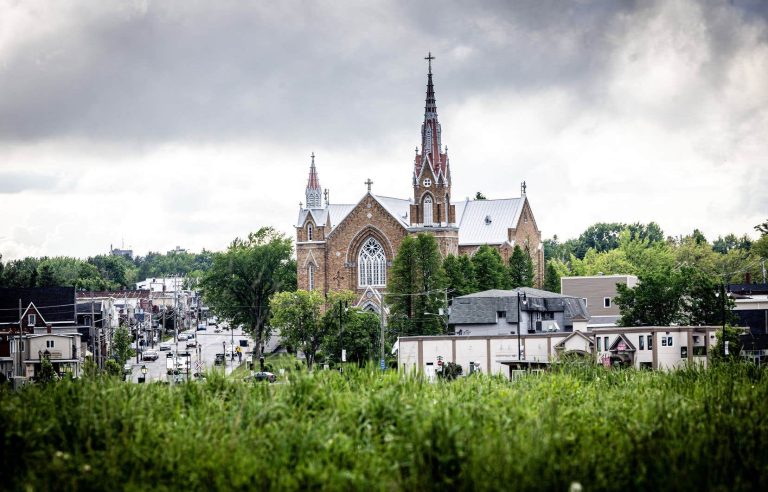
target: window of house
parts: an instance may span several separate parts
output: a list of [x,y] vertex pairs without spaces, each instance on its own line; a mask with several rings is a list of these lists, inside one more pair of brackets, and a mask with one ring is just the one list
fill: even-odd
[[644,337],[645,336],[641,335],[639,337],[639,350],[644,350]]
[[647,342],[648,350],[652,350],[653,348],[653,340],[652,335],[647,335]]
[[46,347],[49,348],[54,348],[54,340],[50,340],[46,341]]
[[314,276],[314,266],[309,264],[308,269],[308,290],[310,291],[314,290],[315,281]]
[[609,297],[605,297],[604,300],[604,308],[610,308],[611,306],[611,298]]
[[698,344],[700,341],[700,337],[698,335],[694,335],[692,338],[694,344]]
[[597,342],[597,350],[598,352],[602,351],[601,344],[601,337],[598,337],[596,338]]
[[307,240],[309,241],[313,240],[313,225],[310,223],[311,224],[307,224]]
[[582,298],[585,307],[588,307],[588,299],[586,298]]
[[423,207],[424,217],[423,224],[426,226],[431,226],[433,223],[433,202],[431,196],[427,195],[423,201]]
[[606,351],[609,350],[609,337],[607,336],[605,337],[604,338],[604,346]]
[[667,345],[668,347],[672,347],[673,345],[673,338],[672,336],[668,336],[666,337],[667,341]]
[[386,286],[386,259],[383,248],[373,237],[369,237],[365,242],[359,253],[358,260],[358,282],[360,287],[369,286]]
[[663,335],[662,340],[662,347],[666,347],[667,345],[667,337],[664,337]]
[[506,318],[506,311],[497,311],[497,317],[498,319],[502,319]]
[[423,181],[424,188],[425,187],[430,187],[432,183],[430,178],[425,178]]
[[682,346],[680,347],[681,351],[681,358],[687,358],[688,355],[687,346]]
[[34,314],[29,314],[28,317],[28,325],[35,325],[36,323],[36,315]]

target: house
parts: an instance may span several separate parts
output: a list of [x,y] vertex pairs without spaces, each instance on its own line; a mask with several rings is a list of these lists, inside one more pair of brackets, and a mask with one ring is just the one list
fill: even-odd
[[635,287],[638,283],[638,278],[633,275],[599,275],[595,276],[581,276],[561,277],[561,294],[583,299],[586,307],[590,313],[589,327],[615,327],[620,316],[619,307],[613,302],[617,294],[617,284],[622,284],[630,288]]
[[48,333],[37,335],[28,335],[25,340],[25,346],[23,352],[23,365],[25,378],[34,378],[40,371],[43,359],[49,359],[56,373],[62,376],[66,374],[72,377],[79,377],[81,373],[81,342],[79,333],[63,334]]
[[744,283],[746,284],[730,284],[728,287],[731,299],[733,299],[735,306],[733,311],[738,321],[737,325],[749,327],[750,331],[753,335],[768,334],[768,284],[764,283],[760,284]]
[[[0,288],[0,374],[7,378],[18,377],[26,377],[26,357],[30,349],[28,343],[30,339],[37,335],[59,335],[63,336],[78,335],[71,340],[82,343],[82,335],[88,333],[88,328],[77,324],[76,314],[75,291],[74,287],[47,287],[43,288]],[[79,358],[85,353],[84,346],[74,351]],[[79,375],[79,365],[72,370]]]
[[568,332],[574,331],[574,325],[586,324],[589,319],[589,314],[582,299],[531,288],[524,287],[513,290],[490,290],[457,297],[453,299],[449,317],[449,327],[452,325],[455,335],[474,336],[496,336],[517,334],[519,325],[521,333],[535,333]]
[[717,333],[722,327],[710,326],[644,326],[642,327],[615,327],[593,328],[591,334],[595,342],[595,356],[597,361],[607,366],[621,365],[627,367],[654,369],[674,369],[693,364],[706,366],[709,353],[717,339]]

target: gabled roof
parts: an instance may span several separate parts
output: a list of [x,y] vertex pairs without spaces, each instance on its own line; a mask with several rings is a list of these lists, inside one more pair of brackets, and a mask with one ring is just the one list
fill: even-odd
[[524,198],[508,198],[510,199],[486,200],[468,200],[456,203],[456,219],[459,226],[459,245],[501,244],[508,240],[508,229],[517,227],[525,202]]
[[[331,204],[324,208],[304,209],[300,210],[297,222],[296,227],[303,227],[306,221],[308,214],[312,218],[315,224],[321,226],[325,225],[330,216],[331,230],[335,229],[344,219],[360,202],[357,204]],[[370,194],[389,214],[405,227],[409,227],[410,200]],[[326,231],[326,235],[330,233],[330,231]],[[360,201],[367,195],[366,193]]]
[[630,351],[636,351],[635,347],[624,334],[620,334],[613,342],[610,346],[608,350],[611,351],[618,351],[617,347],[620,342],[625,343],[626,347],[623,351],[627,352]]
[[41,316],[49,323],[64,322],[75,322],[75,287],[45,287],[41,288],[0,288],[0,323],[19,323],[19,300],[23,301],[22,306],[26,308],[33,302]]
[[566,347],[567,342],[574,338],[581,338],[590,344],[593,343],[591,338],[583,333],[579,331],[575,331],[554,346],[555,349],[562,349]]

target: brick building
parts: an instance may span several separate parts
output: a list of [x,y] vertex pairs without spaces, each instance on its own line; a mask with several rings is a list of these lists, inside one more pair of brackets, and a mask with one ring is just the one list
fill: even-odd
[[519,198],[453,201],[450,163],[447,150],[441,143],[441,128],[438,118],[430,55],[424,121],[421,128],[421,151],[417,147],[411,177],[412,197],[405,199],[373,195],[369,179],[367,193],[355,204],[330,204],[320,185],[313,153],[305,192],[306,205],[301,208],[296,226],[298,289],[327,291],[345,289],[359,292],[361,305],[378,311],[376,290],[385,290],[392,262],[403,239],[407,236],[426,232],[436,237],[442,255],[474,254],[481,245],[486,244],[496,247],[507,262],[516,243],[528,251],[534,261],[535,285],[540,287],[544,274],[544,259],[541,238],[523,183]]

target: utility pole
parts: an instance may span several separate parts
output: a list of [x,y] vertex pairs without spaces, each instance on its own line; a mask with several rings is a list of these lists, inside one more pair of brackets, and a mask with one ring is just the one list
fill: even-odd
[[19,315],[18,334],[18,338],[17,342],[16,351],[18,355],[18,365],[15,371],[17,376],[22,376],[23,360],[21,352],[22,334],[22,329],[23,319],[22,321],[23,311],[22,300],[20,297],[19,302]]
[[384,296],[379,294],[380,300],[380,360],[380,366],[381,370],[386,370],[385,353],[385,343],[384,339],[385,335],[385,311]]
[[100,370],[102,367],[100,353],[100,340],[97,340],[96,334],[95,319],[95,315],[94,298],[92,290],[91,293],[91,329],[92,339],[94,346],[94,356],[96,359],[97,366]]

